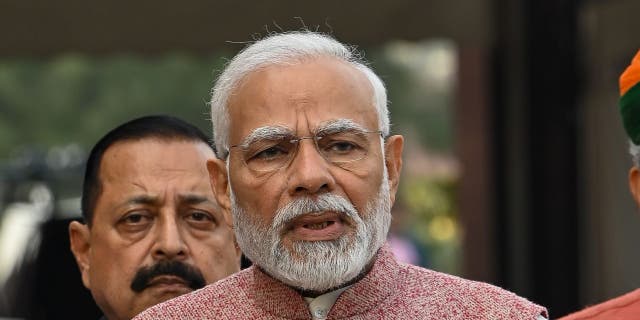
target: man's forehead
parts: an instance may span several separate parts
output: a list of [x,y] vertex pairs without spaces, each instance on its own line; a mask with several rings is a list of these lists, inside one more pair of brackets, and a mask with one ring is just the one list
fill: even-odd
[[201,141],[197,141],[173,139],[160,139],[151,137],[137,140],[125,140],[117,142],[109,147],[103,154],[100,165],[100,170],[101,174],[116,169],[126,170],[131,169],[147,169],[155,167],[162,167],[169,170],[173,169],[178,170],[190,170],[204,168],[207,159],[214,157],[214,154],[211,148]]
[[151,136],[137,139],[126,139],[115,142],[106,149],[102,157],[102,162],[105,162],[106,157],[111,154],[124,152],[133,155],[139,155],[144,156],[143,148],[147,149],[151,148],[156,149],[160,149],[164,152],[174,150],[179,153],[178,149],[193,149],[206,156],[213,154],[213,150],[203,141],[195,139],[191,139],[180,137],[162,137]]
[[311,94],[315,92],[324,92],[322,98],[337,98],[342,101],[349,100],[358,100],[358,105],[374,107],[374,90],[372,85],[365,73],[347,62],[332,57],[316,57],[294,63],[282,65],[278,64],[266,65],[250,72],[242,77],[234,87],[227,103],[227,106],[231,112],[236,104],[243,104],[250,100],[259,104],[250,104],[251,112],[255,112],[261,109],[265,103],[274,103],[291,105],[296,104],[302,105],[317,102],[318,97]]
[[103,192],[113,192],[121,194],[134,193],[150,194],[170,191],[174,193],[195,192],[202,192],[202,189],[209,190],[206,168],[206,159],[215,157],[209,147],[202,142],[194,141],[157,142],[140,140],[114,144],[104,153],[99,172],[99,178]]
[[[366,74],[348,62],[332,57],[315,57],[288,64],[273,64],[263,66],[248,73],[237,83],[230,98],[232,101],[240,96],[239,94],[249,87],[257,88],[265,92],[291,92],[291,90],[300,90],[304,92],[308,89],[319,85],[324,87],[328,86],[337,92],[355,93],[357,91],[366,91],[369,97],[373,97],[373,87]],[[282,86],[284,81],[287,86]]]
[[319,58],[288,66],[273,66],[255,71],[246,76],[242,85],[235,89],[228,103],[229,121],[229,143],[232,145],[240,143],[242,139],[261,127],[270,126],[282,126],[295,130],[296,134],[308,134],[329,122],[344,118],[370,130],[378,130],[378,114],[374,102],[373,88],[364,73],[345,62],[335,59]]

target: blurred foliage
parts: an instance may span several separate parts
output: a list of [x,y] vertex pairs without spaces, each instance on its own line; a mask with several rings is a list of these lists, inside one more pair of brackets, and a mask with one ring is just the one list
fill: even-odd
[[0,61],[0,158],[5,158],[18,147],[28,145],[42,148],[76,142],[86,148],[90,146],[108,130],[125,121],[147,114],[169,113],[184,118],[210,133],[207,102],[214,75],[212,70],[221,68],[223,60],[217,55],[209,57],[195,57],[191,55],[174,53],[158,57],[148,58],[126,55],[97,58],[69,54],[48,60],[5,59]]
[[[453,93],[456,72],[454,43],[444,40],[433,40],[414,43],[398,41],[367,52],[367,58],[372,62],[377,74],[381,76],[387,87],[394,132],[403,134],[408,139],[418,139],[421,147],[429,153],[451,154],[453,149]],[[425,266],[441,271],[460,275],[461,257],[461,241],[462,233],[457,214],[456,197],[457,174],[442,175],[431,172],[423,172],[417,174],[403,175],[396,206],[406,211],[402,218],[401,231],[409,236],[417,246],[423,258]]]
[[[448,72],[455,72],[455,66],[447,66],[447,59],[442,59],[442,55],[452,55],[455,49],[452,44],[446,41],[427,41],[416,43],[392,43],[373,50],[367,51],[367,58],[371,60],[376,73],[384,80],[388,90],[389,109],[392,116],[394,132],[405,134],[409,132],[416,132],[415,136],[427,149],[439,152],[451,152],[453,143],[452,114],[453,95],[452,90],[453,81],[448,74],[433,73],[436,68],[449,68]],[[441,55],[433,55],[433,52],[441,52]]]
[[461,240],[461,232],[458,220],[456,201],[456,181],[454,177],[431,177],[427,176],[417,177],[405,177],[400,186],[399,197],[410,214],[405,217],[404,226],[404,232],[408,233],[423,250],[423,254],[427,254],[429,267],[437,270],[455,274],[459,274],[461,254],[460,250]]

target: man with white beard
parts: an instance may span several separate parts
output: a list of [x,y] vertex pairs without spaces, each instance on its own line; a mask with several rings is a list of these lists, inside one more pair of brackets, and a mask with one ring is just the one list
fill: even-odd
[[212,92],[211,113],[219,159],[208,161],[208,169],[214,191],[221,206],[233,214],[235,231],[240,248],[254,263],[253,267],[195,292],[149,309],[135,319],[529,319],[544,319],[547,315],[545,309],[502,289],[398,262],[385,242],[391,219],[390,208],[395,200],[402,164],[403,136],[389,134],[389,119],[384,85],[378,76],[349,48],[328,36],[311,32],[292,32],[269,36],[250,45],[233,58],[219,77]]

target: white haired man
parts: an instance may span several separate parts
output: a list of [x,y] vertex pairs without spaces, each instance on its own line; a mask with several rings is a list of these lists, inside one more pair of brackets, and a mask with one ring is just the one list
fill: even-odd
[[[628,176],[631,193],[637,204],[640,205],[640,51],[638,51],[630,64],[621,75],[619,80],[620,94],[619,105],[624,127],[629,137],[630,143],[630,151],[633,161],[633,165],[630,170]],[[640,288],[623,295],[589,307],[561,318],[561,320],[573,320],[638,319],[640,316]]]
[[487,284],[474,282],[397,262],[385,243],[402,164],[403,136],[390,134],[385,88],[381,80],[348,47],[325,35],[311,32],[293,32],[274,35],[254,43],[235,56],[220,76],[213,90],[211,109],[219,160],[208,161],[208,168],[215,194],[221,205],[232,212],[237,239],[242,251],[253,261],[254,266],[195,293],[164,303],[141,314],[137,319],[532,319],[546,317],[546,310],[514,294]]

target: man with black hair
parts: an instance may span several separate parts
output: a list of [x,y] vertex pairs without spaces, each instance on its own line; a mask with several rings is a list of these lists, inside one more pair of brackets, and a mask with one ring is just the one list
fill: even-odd
[[79,267],[83,282],[108,320],[129,319],[150,306],[205,286],[238,271],[240,267],[240,251],[236,245],[230,218],[217,204],[211,189],[206,168],[206,161],[215,157],[214,149],[205,135],[191,124],[170,116],[147,116],[130,121],[115,128],[98,141],[91,151],[86,167],[82,198],[83,223],[75,221],[69,225],[71,248]]

